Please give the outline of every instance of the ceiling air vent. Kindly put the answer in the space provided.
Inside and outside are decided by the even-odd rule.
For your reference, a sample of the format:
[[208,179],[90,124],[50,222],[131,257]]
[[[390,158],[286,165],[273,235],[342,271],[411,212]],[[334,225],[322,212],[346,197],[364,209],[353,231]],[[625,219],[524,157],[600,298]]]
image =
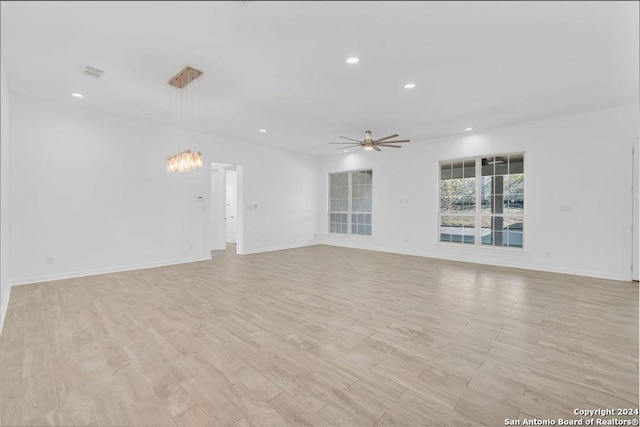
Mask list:
[[101,78],[104,72],[104,71],[97,68],[86,65],[83,70],[82,73],[87,76],[99,79],[100,78]]

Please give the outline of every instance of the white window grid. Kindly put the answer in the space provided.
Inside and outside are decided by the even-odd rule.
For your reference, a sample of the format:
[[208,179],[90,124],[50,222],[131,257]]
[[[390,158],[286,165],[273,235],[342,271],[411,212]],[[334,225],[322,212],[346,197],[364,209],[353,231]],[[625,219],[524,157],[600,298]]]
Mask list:
[[[440,161],[438,165],[438,211],[437,238],[439,243],[469,246],[495,247],[518,250],[525,248],[525,209],[526,181],[525,177],[524,152],[514,152],[512,153],[485,155],[459,159]],[[501,213],[494,213],[483,210],[483,178],[496,178],[496,164],[494,163],[493,175],[487,176],[482,176],[482,158],[508,158],[522,156],[523,167],[521,174],[524,180],[522,193],[502,192],[503,196],[506,196],[506,210]],[[463,174],[460,178],[475,178],[474,202],[475,208],[471,211],[442,213],[442,164],[463,163]],[[449,219],[452,227],[461,225],[462,234],[461,241],[441,241],[443,217]],[[493,234],[496,220],[501,218],[507,231],[503,237],[507,239],[502,245],[494,246]],[[506,174],[500,174],[506,182],[509,189],[511,170],[510,162],[507,162]],[[475,172],[473,177],[466,175],[467,162],[472,162]],[[482,243],[482,236],[488,229],[491,234],[491,243]],[[521,244],[517,246],[509,243],[510,236],[516,237]],[[465,236],[474,237],[466,242],[464,242]],[[464,226],[465,222],[471,226]]]
[[373,181],[371,168],[330,173],[328,178],[329,194],[328,231],[332,234],[342,234],[372,236],[372,197]]

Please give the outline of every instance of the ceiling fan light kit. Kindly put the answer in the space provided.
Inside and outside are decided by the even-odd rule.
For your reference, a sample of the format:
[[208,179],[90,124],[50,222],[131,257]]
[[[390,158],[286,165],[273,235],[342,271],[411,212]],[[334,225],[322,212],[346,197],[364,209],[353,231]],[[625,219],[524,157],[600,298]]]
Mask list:
[[367,130],[365,133],[365,137],[362,141],[355,139],[342,136],[339,137],[345,139],[356,142],[334,143],[328,143],[330,144],[347,145],[336,149],[343,149],[353,147],[360,147],[367,151],[382,151],[380,147],[401,148],[403,147],[400,145],[392,145],[394,144],[411,142],[408,140],[392,140],[400,135],[396,134],[373,140],[371,135],[371,131]]

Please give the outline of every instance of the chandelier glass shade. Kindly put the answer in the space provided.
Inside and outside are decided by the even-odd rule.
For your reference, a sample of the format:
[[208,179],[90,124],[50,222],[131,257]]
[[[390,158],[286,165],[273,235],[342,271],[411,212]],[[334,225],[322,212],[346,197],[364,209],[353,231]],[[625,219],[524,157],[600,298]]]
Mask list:
[[167,171],[172,172],[185,172],[189,171],[193,169],[202,168],[204,164],[203,156],[201,152],[193,152],[187,149],[187,150],[173,156],[167,157]]
[[[179,119],[180,123],[181,136],[182,144],[190,144],[191,134],[187,130],[195,115],[198,102],[196,102],[197,91],[192,93],[194,85],[188,86],[204,73],[191,67],[187,66],[176,75],[170,79],[168,83],[172,89],[172,93],[171,102],[173,111],[175,106],[175,112]],[[187,149],[167,158],[167,171],[172,172],[185,172],[204,167],[204,162],[203,154],[199,151]]]

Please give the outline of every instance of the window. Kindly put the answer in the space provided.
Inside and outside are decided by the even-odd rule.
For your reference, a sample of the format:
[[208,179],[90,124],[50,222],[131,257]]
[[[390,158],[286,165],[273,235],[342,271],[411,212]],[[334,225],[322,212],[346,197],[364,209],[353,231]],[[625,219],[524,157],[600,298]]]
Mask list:
[[469,159],[440,162],[440,242],[522,248],[524,228],[524,153],[487,156]]
[[441,162],[440,169],[441,176],[440,189],[440,241],[474,244],[476,240],[475,230],[476,226],[476,160],[465,160],[463,161],[455,161]]
[[355,171],[342,172],[329,174],[329,233],[343,234],[372,235],[372,170],[359,170]]

